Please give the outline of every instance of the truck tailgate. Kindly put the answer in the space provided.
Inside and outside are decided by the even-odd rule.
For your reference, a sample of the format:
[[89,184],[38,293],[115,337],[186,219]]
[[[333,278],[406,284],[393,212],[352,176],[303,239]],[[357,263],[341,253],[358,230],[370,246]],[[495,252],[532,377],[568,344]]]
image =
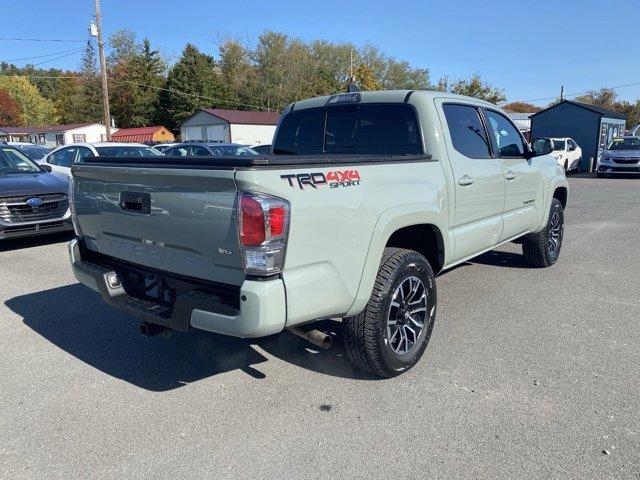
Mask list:
[[151,268],[209,281],[238,285],[242,284],[244,276],[237,229],[235,171],[231,168],[211,169],[152,168],[143,166],[103,166],[87,164],[74,166],[74,203],[76,218],[87,248],[109,256]]

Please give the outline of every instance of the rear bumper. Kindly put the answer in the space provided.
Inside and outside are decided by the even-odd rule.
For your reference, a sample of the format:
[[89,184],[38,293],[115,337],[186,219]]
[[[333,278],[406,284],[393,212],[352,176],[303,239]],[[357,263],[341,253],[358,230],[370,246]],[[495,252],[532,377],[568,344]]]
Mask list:
[[[116,271],[112,268],[82,258],[82,249],[79,241],[75,239],[69,243],[69,251],[73,272],[77,280],[100,294],[107,303],[123,312],[143,320],[181,331],[187,331],[194,328],[221,334],[240,337],[260,337],[278,333],[283,330],[286,322],[286,308],[284,284],[281,279],[258,281],[245,280],[237,292],[239,309],[212,292],[199,289],[195,280],[191,291],[187,286],[185,291],[176,297],[172,305],[163,305],[129,295],[121,284],[113,281]],[[190,282],[183,279],[179,281],[183,289]]]

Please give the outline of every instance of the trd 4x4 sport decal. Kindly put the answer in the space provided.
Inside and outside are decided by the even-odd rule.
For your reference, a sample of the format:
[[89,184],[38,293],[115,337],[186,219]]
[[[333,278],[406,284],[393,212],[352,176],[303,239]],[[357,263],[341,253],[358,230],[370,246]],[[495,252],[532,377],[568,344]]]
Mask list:
[[348,187],[360,185],[360,176],[358,170],[349,170],[337,171],[330,171],[326,173],[320,172],[292,174],[279,175],[282,179],[287,180],[290,186],[293,187],[297,184],[300,189],[304,189],[306,185],[316,189],[320,186],[327,185],[331,188]]

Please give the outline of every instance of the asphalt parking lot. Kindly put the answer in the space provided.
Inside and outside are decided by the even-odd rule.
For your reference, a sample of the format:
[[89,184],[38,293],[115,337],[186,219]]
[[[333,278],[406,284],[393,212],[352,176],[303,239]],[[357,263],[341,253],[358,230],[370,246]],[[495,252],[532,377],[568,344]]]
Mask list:
[[253,341],[196,333],[149,339],[137,334],[138,322],[111,309],[97,295],[75,282],[68,264],[65,236],[0,243],[0,478],[415,478],[551,478],[574,479],[640,478],[640,242],[640,179],[600,179],[572,176],[561,261],[550,269],[525,268],[519,245],[509,244],[438,277],[439,310],[431,342],[421,363],[410,372],[392,380],[376,380],[351,368],[338,340],[330,350],[318,352],[290,333]]

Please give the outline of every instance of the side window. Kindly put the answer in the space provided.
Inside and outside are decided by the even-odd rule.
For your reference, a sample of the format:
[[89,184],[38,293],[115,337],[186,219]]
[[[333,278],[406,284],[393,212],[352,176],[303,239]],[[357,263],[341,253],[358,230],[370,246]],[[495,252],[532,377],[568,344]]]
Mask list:
[[467,157],[481,159],[491,158],[489,142],[477,108],[470,106],[450,104],[444,104],[443,108],[451,138],[451,140],[456,151]]
[[95,156],[92,151],[88,148],[84,147],[79,147],[78,151],[78,155],[77,162],[81,163],[86,158],[95,157]]
[[75,159],[77,151],[77,148],[66,148],[58,151],[50,156],[48,163],[59,166],[69,168],[71,164]]
[[521,135],[509,120],[500,113],[490,110],[485,110],[491,132],[502,157],[522,156],[524,153],[523,141]]
[[187,156],[187,147],[181,146],[179,147],[170,148],[166,150],[165,150],[164,154],[167,156]]
[[191,155],[194,156],[211,156],[210,152],[205,148],[200,146],[194,145],[196,146],[191,146]]

